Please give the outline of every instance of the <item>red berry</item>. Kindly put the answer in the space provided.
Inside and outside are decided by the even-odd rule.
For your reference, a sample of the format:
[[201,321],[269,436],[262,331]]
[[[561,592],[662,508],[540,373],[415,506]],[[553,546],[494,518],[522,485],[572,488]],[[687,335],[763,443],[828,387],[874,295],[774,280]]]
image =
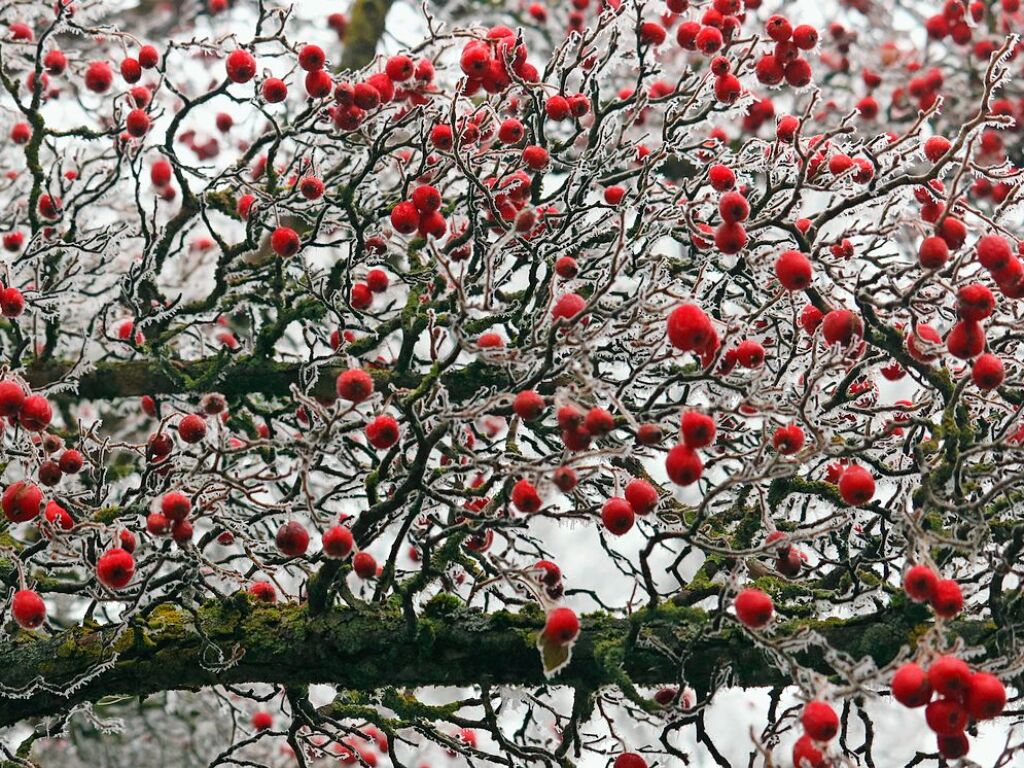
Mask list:
[[18,415],[18,422],[24,429],[34,432],[41,432],[49,425],[52,419],[52,407],[43,395],[31,395],[24,399]]
[[355,403],[361,403],[371,396],[374,390],[374,382],[369,373],[362,369],[349,369],[338,375],[336,382],[336,389],[338,396],[345,400]]
[[300,248],[300,239],[298,233],[292,229],[287,227],[277,227],[272,234],[271,239],[271,244],[272,248],[276,254],[282,257],[289,257],[295,255]]
[[596,407],[590,409],[585,416],[583,424],[584,428],[594,437],[600,437],[608,434],[614,430],[615,426],[615,421],[613,416],[610,412],[602,408]]
[[669,477],[674,483],[683,486],[691,485],[701,477],[703,470],[703,463],[699,455],[690,447],[684,444],[679,444],[670,450],[666,458],[666,470]]
[[730,223],[735,223],[745,221],[749,215],[750,208],[746,198],[740,193],[735,191],[725,193],[721,198],[719,202],[719,211],[723,222]]
[[412,198],[412,203],[420,214],[427,214],[439,210],[442,203],[441,195],[435,187],[428,185],[423,185],[418,187],[413,191]]
[[548,613],[543,632],[544,637],[550,642],[559,646],[567,645],[576,639],[580,631],[580,622],[575,612],[566,607],[558,607]]
[[542,500],[533,484],[524,479],[520,479],[514,485],[511,492],[511,499],[513,503],[519,511],[530,514],[538,512],[542,505]]
[[401,234],[410,234],[414,232],[419,228],[420,222],[420,214],[414,203],[410,201],[404,201],[397,204],[390,214],[390,218],[391,224],[395,231]]
[[645,515],[652,511],[659,501],[658,491],[648,482],[642,479],[632,479],[626,486],[624,490],[625,498],[629,503],[634,513],[638,515]]
[[278,78],[271,77],[264,80],[261,86],[261,93],[264,100],[269,103],[278,103],[282,102],[287,98],[288,90],[286,83],[282,80]]
[[354,546],[354,538],[349,528],[342,526],[335,526],[325,531],[322,537],[322,548],[325,556],[334,559],[342,559],[347,558],[352,551]]
[[249,586],[248,591],[258,602],[267,603],[276,603],[276,590],[270,583],[263,581],[258,581]]
[[311,44],[307,44],[300,49],[298,59],[300,67],[305,71],[310,72],[322,70],[325,64],[325,54],[322,48],[316,45]]
[[800,768],[826,768],[829,764],[824,755],[815,745],[810,736],[804,734],[794,743],[792,755],[793,765]]
[[179,492],[171,492],[164,495],[161,501],[161,513],[170,520],[177,521],[185,519],[191,511],[191,503],[187,496]]
[[358,552],[353,558],[353,569],[358,576],[363,579],[368,579],[374,577],[377,572],[377,564],[375,559],[369,553],[363,552]]
[[624,535],[634,526],[635,516],[632,506],[625,498],[613,497],[603,505],[601,515],[603,525],[611,533],[617,536]]
[[157,49],[152,45],[147,44],[140,47],[138,55],[138,60],[143,69],[149,69],[155,68],[159,63],[160,59],[160,55]]
[[0,311],[2,311],[3,316],[12,318],[18,317],[24,312],[25,304],[24,296],[19,290],[13,287],[7,287],[0,290]]
[[113,73],[108,63],[104,61],[91,61],[87,67],[85,75],[85,86],[91,91],[98,93],[104,93],[109,89],[113,82]]
[[867,503],[873,498],[875,491],[875,480],[869,471],[858,465],[852,465],[845,470],[839,480],[839,491],[845,503],[852,506],[860,506]]
[[389,288],[389,276],[384,270],[378,269],[370,269],[366,275],[366,284],[373,293],[383,293]]
[[545,402],[542,396],[532,390],[523,390],[517,394],[513,402],[513,410],[519,417],[525,421],[533,421],[540,418],[545,408]]
[[952,145],[948,139],[940,136],[933,136],[926,140],[924,147],[925,156],[932,162],[936,162],[949,151]]
[[962,733],[967,724],[967,712],[960,703],[951,699],[939,699],[928,704],[925,711],[926,724],[937,734],[945,736],[953,736]]
[[949,258],[949,248],[946,242],[943,238],[936,236],[929,236],[922,241],[918,254],[919,263],[923,268],[931,270],[941,269],[947,262]]
[[903,579],[903,587],[908,596],[914,601],[921,603],[930,601],[938,581],[935,571],[926,565],[919,564],[908,569]]
[[976,386],[986,391],[996,389],[1003,383],[1005,376],[1004,366],[1002,360],[994,354],[986,353],[979,356],[974,362],[971,373],[972,379]]
[[976,283],[961,287],[958,292],[958,302],[957,307],[959,316],[965,320],[980,321],[991,315],[995,306],[995,300],[991,290],[986,286]]
[[225,62],[227,77],[235,83],[246,83],[254,77],[256,72],[256,62],[253,56],[245,50],[238,49],[229,54]]
[[709,318],[700,308],[693,304],[683,304],[672,311],[668,319],[667,331],[669,340],[673,346],[684,351],[704,352],[713,341],[717,341],[717,334]]
[[63,452],[59,460],[59,465],[62,471],[69,474],[75,474],[81,470],[84,464],[84,457],[78,450],[68,449]]
[[773,436],[773,445],[778,452],[785,455],[795,454],[800,451],[804,444],[805,437],[803,431],[798,425],[790,425],[780,427],[776,430]]
[[968,360],[981,354],[984,350],[986,340],[984,330],[978,322],[963,319],[952,328],[946,340],[947,349],[953,356],[964,360]]
[[787,250],[782,253],[775,262],[775,273],[780,282],[786,290],[793,291],[803,290],[810,285],[812,278],[812,265],[808,258],[797,250]]
[[932,694],[932,687],[924,670],[918,665],[914,663],[906,663],[899,668],[892,679],[891,688],[893,697],[900,703],[909,708],[915,708],[924,706],[930,701]]
[[45,603],[35,590],[22,589],[15,592],[12,602],[12,614],[18,625],[27,630],[33,630],[41,626],[45,619],[46,613]]
[[814,741],[826,742],[834,738],[838,731],[840,723],[837,713],[828,703],[818,700],[812,700],[806,704],[801,715],[801,722],[807,735]]
[[373,447],[382,450],[388,449],[398,442],[400,435],[399,425],[393,417],[386,415],[380,415],[368,424],[365,431],[368,440]]
[[999,679],[989,673],[979,672],[971,676],[967,693],[966,704],[969,714],[976,720],[992,719],[1001,714],[1006,704],[1006,693],[1005,688]]
[[188,414],[178,423],[178,431],[179,435],[183,441],[190,444],[199,442],[205,438],[207,428],[205,420],[197,414]]
[[648,764],[644,758],[638,754],[630,752],[625,752],[617,756],[613,764],[613,768],[648,768]]
[[556,302],[552,310],[552,318],[555,320],[570,320],[578,316],[586,307],[586,300],[577,294],[573,293],[568,293],[561,296]]
[[275,537],[275,542],[279,551],[287,557],[295,557],[303,555],[307,551],[309,543],[309,535],[305,528],[299,523],[294,521],[288,521],[280,527]]
[[943,579],[938,581],[933,592],[930,603],[936,614],[943,618],[950,619],[959,614],[963,607],[963,598],[961,590],[956,581],[951,579]]
[[763,627],[771,620],[774,612],[773,602],[769,596],[760,590],[752,588],[746,588],[737,595],[734,604],[737,617],[745,626],[755,629]]
[[130,582],[135,570],[135,563],[132,555],[122,548],[114,548],[104,553],[97,562],[96,570],[98,580],[107,587],[116,590],[122,589]]
[[929,682],[934,690],[941,696],[957,699],[961,699],[967,695],[972,674],[968,665],[962,660],[954,656],[945,655],[938,658],[930,665],[928,672]]
[[941,755],[948,760],[955,760],[967,755],[970,748],[970,743],[965,733],[961,732],[950,734],[936,734],[937,746]]
[[824,317],[821,324],[823,336],[829,345],[839,344],[844,347],[848,347],[854,339],[863,336],[863,324],[859,316],[850,310],[840,309],[828,312]]
[[24,389],[17,382],[10,380],[0,380],[0,415],[8,417],[15,416],[19,413],[26,399],[26,395]]
[[273,719],[270,713],[259,711],[254,713],[251,718],[251,723],[254,729],[261,731],[270,729],[273,724]]
[[976,252],[979,263],[991,272],[998,272],[1006,268],[1014,257],[1012,250],[1006,239],[999,235],[990,234],[981,237],[976,245]]
[[552,476],[552,481],[562,492],[567,493],[573,490],[577,484],[578,479],[575,471],[569,467],[562,466],[555,469]]
[[132,109],[126,117],[126,129],[129,134],[136,138],[140,138],[146,135],[150,127],[150,119],[148,114],[142,109]]
[[17,481],[6,488],[0,500],[4,514],[10,521],[15,523],[24,522],[34,519],[39,513],[42,507],[43,497],[41,490],[36,485],[23,481]]
[[537,145],[527,146],[523,151],[522,156],[523,162],[532,170],[537,171],[541,171],[545,169],[549,162],[549,155],[546,149]]

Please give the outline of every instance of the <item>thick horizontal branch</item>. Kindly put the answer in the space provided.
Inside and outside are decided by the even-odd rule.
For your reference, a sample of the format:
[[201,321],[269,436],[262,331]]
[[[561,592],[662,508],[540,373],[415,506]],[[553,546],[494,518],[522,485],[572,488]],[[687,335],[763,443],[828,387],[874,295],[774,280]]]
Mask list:
[[[0,649],[0,685],[8,697],[0,697],[0,726],[68,711],[72,706],[114,695],[143,696],[166,690],[197,689],[218,684],[269,683],[294,685],[324,683],[351,689],[481,684],[530,685],[545,683],[535,639],[544,619],[538,612],[484,614],[457,606],[452,597],[433,602],[412,628],[398,612],[335,610],[315,616],[298,604],[256,605],[242,593],[222,602],[209,602],[194,612],[164,604],[126,629],[79,627],[52,636],[22,632]],[[587,616],[570,665],[557,678],[556,683],[594,688],[626,682],[655,685],[683,679],[699,691],[708,691],[725,665],[731,667],[736,686],[767,686],[787,683],[744,631],[729,623],[714,630],[709,615],[700,610],[667,606],[619,620],[600,615]],[[916,606],[905,606],[886,614],[846,621],[781,623],[774,629],[779,637],[814,628],[833,646],[856,658],[871,656],[878,664],[888,663],[919,630],[928,612]],[[980,642],[987,629],[980,621],[955,628],[969,642]],[[803,664],[830,673],[820,651],[811,650],[798,656]],[[111,661],[106,671],[89,678],[88,673]],[[10,698],[15,690],[27,694],[25,698]]]
[[[204,394],[213,390],[229,397],[258,393],[273,397],[289,396],[291,386],[300,384],[301,365],[246,357],[210,358],[163,365],[147,360],[100,362],[95,368],[78,379],[78,396],[82,399],[101,400],[173,394]],[[488,385],[508,389],[511,383],[498,367],[475,362],[462,368],[445,372],[439,378],[455,400],[465,399]],[[387,393],[392,389],[414,389],[422,384],[429,374],[417,372],[400,373],[384,368],[370,369],[379,391]],[[34,388],[42,388],[63,380],[73,368],[69,363],[51,362],[31,365],[22,372]],[[329,398],[335,394],[335,379],[341,368],[327,368],[322,370],[310,394]]]

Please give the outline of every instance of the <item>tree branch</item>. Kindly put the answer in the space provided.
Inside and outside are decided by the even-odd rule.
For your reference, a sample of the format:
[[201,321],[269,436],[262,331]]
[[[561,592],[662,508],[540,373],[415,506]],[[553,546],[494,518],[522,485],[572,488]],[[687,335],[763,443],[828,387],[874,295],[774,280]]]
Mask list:
[[[9,698],[0,698],[0,728],[26,719],[66,712],[71,706],[113,695],[143,696],[164,690],[197,689],[217,684],[268,683],[295,685],[327,683],[350,689],[371,690],[384,687],[465,686],[478,684],[535,685],[546,683],[534,641],[545,620],[539,611],[486,614],[462,607],[452,598],[434,599],[412,629],[400,612],[385,609],[335,610],[314,616],[299,604],[255,604],[242,592],[222,602],[210,601],[193,612],[166,604],[122,627],[76,627],[52,636],[22,632],[0,649],[0,687]],[[612,684],[660,684],[683,679],[698,690],[713,689],[715,676],[728,665],[738,686],[782,686],[790,681],[767,661],[744,630],[730,623],[715,629],[710,615],[700,610],[667,605],[619,619],[600,614],[587,616],[571,662],[554,683],[595,689]],[[927,609],[905,603],[880,614],[843,621],[780,621],[773,630],[777,639],[814,629],[834,648],[855,658],[870,657],[879,665],[887,664],[927,621]],[[992,629],[983,622],[962,622],[954,628],[969,643],[985,642]],[[801,663],[826,673],[832,672],[821,653],[813,648],[797,655]],[[102,664],[110,664],[104,673],[88,675]]]

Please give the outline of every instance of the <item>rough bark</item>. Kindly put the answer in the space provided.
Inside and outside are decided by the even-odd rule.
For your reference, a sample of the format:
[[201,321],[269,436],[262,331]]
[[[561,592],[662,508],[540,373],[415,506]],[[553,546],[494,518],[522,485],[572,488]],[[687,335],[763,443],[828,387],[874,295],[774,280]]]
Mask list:
[[[201,688],[217,684],[272,683],[293,685],[327,683],[358,690],[446,685],[467,686],[475,684],[535,685],[545,683],[535,639],[544,622],[539,612],[485,614],[459,606],[453,598],[435,598],[413,626],[396,609],[337,609],[315,615],[296,604],[256,605],[243,593],[222,602],[209,602],[193,611],[165,604],[120,630],[110,627],[76,627],[54,635],[20,632],[0,649],[0,684],[6,692],[24,691],[26,698],[0,698],[0,726],[68,711],[73,706],[112,695],[143,696],[164,690]],[[711,689],[715,676],[730,666],[734,684],[746,687],[786,684],[787,679],[754,645],[745,631],[728,622],[716,628],[712,616],[700,610],[667,605],[620,620],[597,614],[586,617],[570,664],[554,682],[593,689],[608,685],[658,684],[684,680],[701,692]],[[869,657],[880,665],[890,662],[902,647],[927,626],[928,612],[919,606],[899,604],[878,615],[844,621],[781,621],[772,631],[782,640],[814,629],[833,647],[855,659]],[[970,643],[986,643],[991,629],[982,622],[962,622],[955,629]],[[796,657],[826,674],[833,671],[819,651],[812,649]],[[113,660],[106,671],[80,682],[87,672]]]

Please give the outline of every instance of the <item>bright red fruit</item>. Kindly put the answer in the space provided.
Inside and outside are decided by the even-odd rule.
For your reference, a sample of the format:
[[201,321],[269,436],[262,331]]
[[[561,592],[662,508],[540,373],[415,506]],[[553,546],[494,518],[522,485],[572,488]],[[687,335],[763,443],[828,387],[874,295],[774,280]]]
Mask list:
[[941,696],[958,699],[965,697],[968,691],[972,674],[970,668],[963,660],[954,656],[944,655],[934,660],[928,668],[928,680],[934,690]]
[[657,505],[659,498],[657,491],[650,483],[645,480],[636,478],[629,481],[624,490],[624,496],[631,506],[634,513],[638,515],[646,515]]
[[6,488],[0,498],[0,504],[7,519],[15,523],[25,522],[34,519],[41,511],[43,499],[42,491],[35,484],[24,481],[17,481]]
[[976,720],[993,719],[1003,712],[1007,700],[1005,688],[1001,681],[990,673],[978,672],[971,676],[967,693],[966,704],[969,714]]
[[667,456],[665,465],[667,473],[672,482],[682,486],[690,485],[699,480],[703,472],[703,462],[698,454],[692,448],[685,444],[679,444],[670,450]]
[[18,625],[27,630],[33,630],[42,625],[46,616],[46,609],[44,601],[34,590],[22,589],[15,592],[12,602],[12,614]]
[[737,596],[734,603],[737,617],[742,623],[748,627],[756,629],[765,626],[772,618],[774,611],[774,606],[770,597],[762,591],[754,588],[748,588],[741,591]]
[[275,537],[276,546],[281,553],[288,557],[294,557],[301,556],[307,551],[310,539],[309,535],[304,526],[294,521],[288,521],[280,527]]
[[132,555],[122,548],[114,548],[104,553],[97,562],[96,570],[98,580],[107,587],[116,590],[125,588],[133,577],[135,569],[135,563]]
[[801,722],[807,735],[816,741],[823,742],[831,740],[838,733],[839,725],[839,718],[832,706],[821,700],[812,700],[805,705],[801,715]]
[[371,445],[378,449],[383,450],[389,448],[399,441],[400,434],[399,425],[393,417],[386,415],[381,415],[370,421],[365,430],[366,436]]
[[867,503],[873,498],[875,491],[875,481],[870,472],[858,465],[852,465],[845,470],[839,480],[839,492],[845,502],[852,506],[860,506]]
[[930,603],[936,614],[944,618],[953,618],[960,613],[963,607],[963,598],[961,590],[957,582],[951,579],[944,579],[938,581],[933,592]]
[[325,531],[322,537],[322,548],[325,556],[334,559],[343,559],[349,556],[354,547],[354,538],[349,528],[342,526],[335,526]]
[[542,500],[533,484],[524,479],[520,479],[514,485],[511,492],[511,500],[518,510],[525,513],[535,513],[542,507]]
[[617,536],[625,535],[633,526],[635,521],[634,509],[625,498],[613,497],[603,505],[601,515],[603,525],[609,532]]
[[566,607],[558,607],[549,612],[546,621],[543,631],[544,636],[555,645],[567,645],[576,639],[580,631],[580,622],[575,612]]
[[361,403],[372,395],[374,388],[374,383],[370,374],[361,368],[345,370],[340,373],[336,381],[336,390],[339,397],[354,403]]
[[914,663],[908,663],[901,666],[892,678],[891,688],[893,697],[903,705],[909,708],[917,708],[925,705],[930,701],[933,691],[926,672],[918,665]]
[[927,602],[931,600],[939,580],[934,570],[922,563],[909,568],[903,579],[903,587],[908,596],[916,602]]

